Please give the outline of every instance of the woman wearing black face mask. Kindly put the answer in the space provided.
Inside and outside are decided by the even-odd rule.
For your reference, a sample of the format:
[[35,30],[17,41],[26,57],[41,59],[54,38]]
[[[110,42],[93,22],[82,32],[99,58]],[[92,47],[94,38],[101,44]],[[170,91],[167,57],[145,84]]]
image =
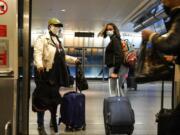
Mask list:
[[[124,93],[121,88],[120,91],[118,93],[117,84],[117,78],[119,78],[120,69],[122,69],[123,57],[122,49],[121,44],[121,40],[119,31],[116,25],[112,23],[107,23],[105,27],[99,34],[99,35],[104,37],[105,39],[108,35],[110,39],[110,41],[107,47],[106,46],[105,55],[105,63],[109,69],[109,73],[110,89],[110,95],[119,95],[124,96]],[[119,82],[119,87],[120,89],[122,84],[121,80],[122,81],[120,77]]]

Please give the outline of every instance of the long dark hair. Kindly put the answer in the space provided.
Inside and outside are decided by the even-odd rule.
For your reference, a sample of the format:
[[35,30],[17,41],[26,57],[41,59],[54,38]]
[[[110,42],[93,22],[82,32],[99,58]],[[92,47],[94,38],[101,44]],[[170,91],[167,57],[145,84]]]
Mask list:
[[102,36],[105,38],[107,37],[106,30],[107,32],[107,26],[110,25],[113,27],[114,31],[114,35],[115,35],[119,38],[120,38],[120,34],[119,30],[115,24],[113,23],[110,23],[106,24],[104,28],[103,27],[103,31],[102,29],[101,32],[97,35]]

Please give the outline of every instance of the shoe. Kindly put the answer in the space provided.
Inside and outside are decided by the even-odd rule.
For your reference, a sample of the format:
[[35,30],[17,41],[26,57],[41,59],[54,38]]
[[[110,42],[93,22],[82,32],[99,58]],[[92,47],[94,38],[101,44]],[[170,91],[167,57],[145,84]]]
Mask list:
[[45,132],[44,126],[40,126],[39,125],[38,130],[39,135],[47,135],[46,130]]
[[57,124],[55,125],[53,125],[54,132],[57,133],[58,132],[58,128]]

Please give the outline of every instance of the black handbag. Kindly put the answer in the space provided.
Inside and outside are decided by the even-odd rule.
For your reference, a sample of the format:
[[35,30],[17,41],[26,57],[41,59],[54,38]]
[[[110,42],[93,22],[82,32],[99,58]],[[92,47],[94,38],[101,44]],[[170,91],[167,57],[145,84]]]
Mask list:
[[81,65],[76,65],[76,86],[79,90],[80,91],[89,89],[88,88],[88,83],[84,75],[84,73],[82,69]]

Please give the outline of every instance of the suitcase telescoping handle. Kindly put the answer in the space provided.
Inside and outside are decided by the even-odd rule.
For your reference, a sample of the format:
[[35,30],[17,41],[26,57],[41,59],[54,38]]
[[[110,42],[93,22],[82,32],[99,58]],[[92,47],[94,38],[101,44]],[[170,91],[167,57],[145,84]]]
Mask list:
[[79,65],[77,64],[75,64],[75,88],[77,93],[78,91],[77,84],[77,80],[78,68]]
[[172,105],[172,109],[174,109],[174,95],[175,89],[174,91],[174,86],[175,82],[174,84],[175,71],[175,65],[174,63],[172,68],[173,68],[172,72],[173,70],[172,75],[173,73],[172,78],[172,103],[171,101]]
[[119,85],[119,78],[115,78],[109,77],[108,81],[109,85],[109,92],[110,96],[112,96],[111,83],[111,79],[116,79],[117,91],[118,95],[116,96],[121,96],[120,93],[120,89],[121,89]]
[[[76,64],[75,67],[75,88],[76,90],[74,91],[78,92],[77,82],[78,70],[79,66],[82,66],[80,64]],[[79,90],[80,92],[81,94],[81,90]]]
[[[172,75],[173,73],[172,78],[172,94],[171,97],[172,95],[171,101],[171,105],[173,110],[174,108],[174,75],[175,67],[173,64],[173,70]],[[162,80],[162,84],[161,93],[161,111],[164,107],[164,80]]]
[[161,93],[161,111],[163,109],[164,105],[164,80],[162,80],[162,84]]

